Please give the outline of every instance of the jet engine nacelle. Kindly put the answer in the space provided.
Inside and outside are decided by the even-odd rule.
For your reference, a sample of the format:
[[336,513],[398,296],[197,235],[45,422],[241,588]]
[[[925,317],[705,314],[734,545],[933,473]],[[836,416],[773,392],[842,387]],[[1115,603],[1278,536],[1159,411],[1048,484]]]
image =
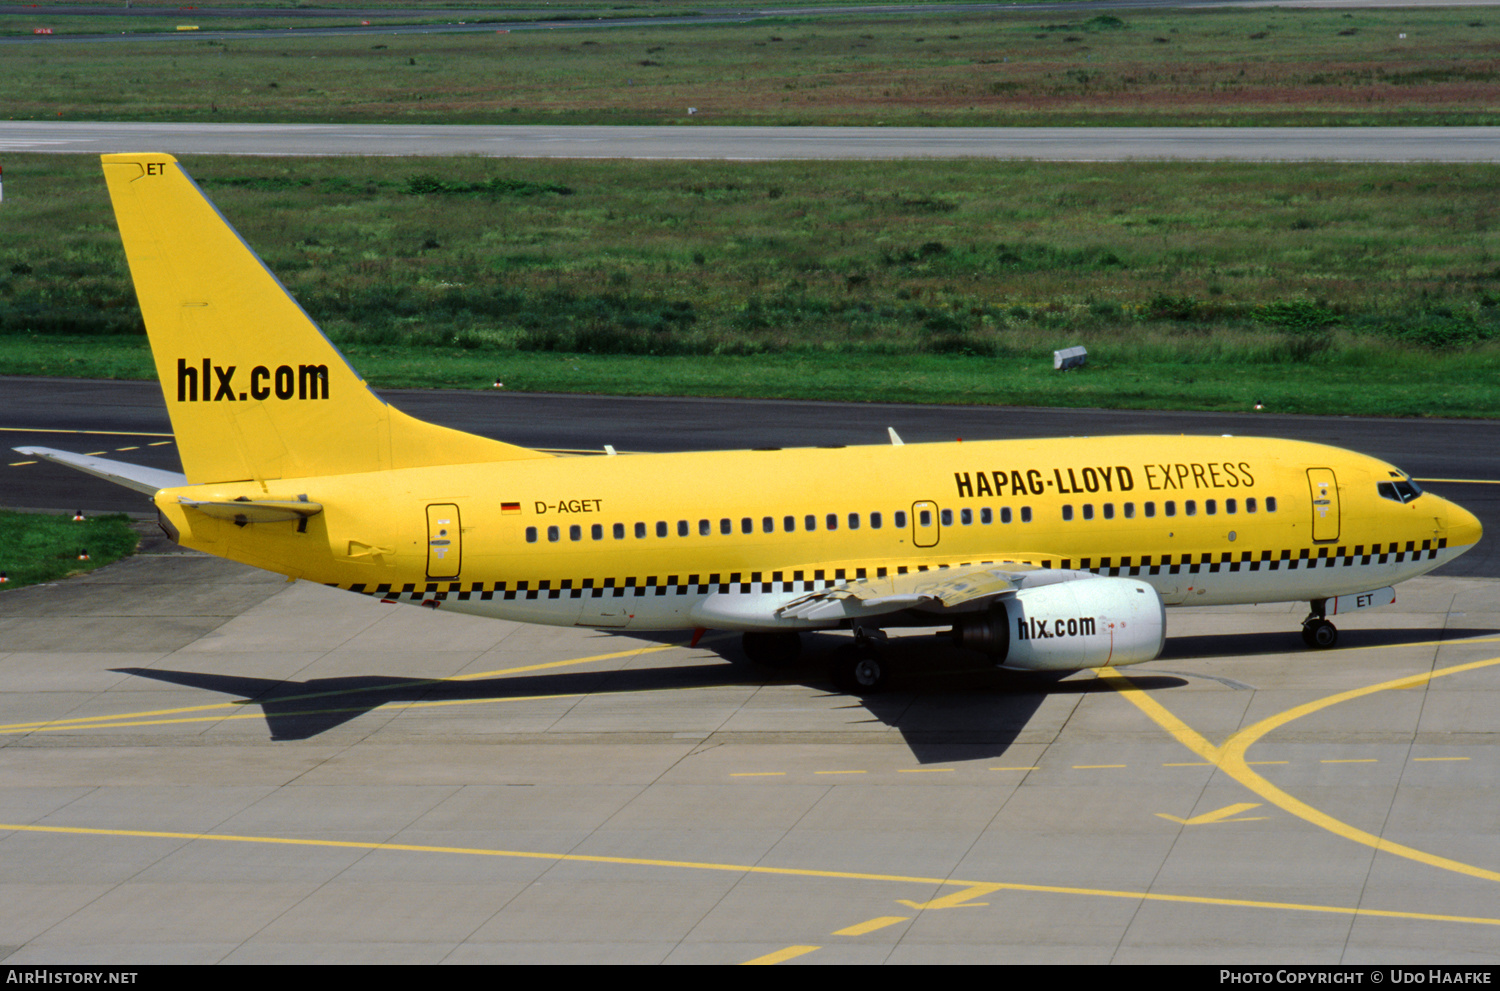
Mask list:
[[1165,638],[1165,608],[1156,590],[1144,582],[1121,578],[1090,578],[1025,589],[1001,600],[981,618],[955,625],[954,637],[960,644],[993,655],[1001,667],[1031,670],[1073,670],[1104,665],[1127,665],[1151,660],[1158,656]]

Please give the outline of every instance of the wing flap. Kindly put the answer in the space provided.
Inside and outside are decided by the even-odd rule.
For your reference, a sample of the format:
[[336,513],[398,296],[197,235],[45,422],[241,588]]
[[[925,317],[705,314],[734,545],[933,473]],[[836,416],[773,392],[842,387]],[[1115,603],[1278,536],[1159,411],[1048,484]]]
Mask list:
[[823,622],[874,616],[906,610],[942,612],[978,610],[1021,589],[1094,576],[1089,572],[1046,569],[1022,562],[992,562],[912,572],[876,579],[853,580],[802,595],[775,610],[778,619]]

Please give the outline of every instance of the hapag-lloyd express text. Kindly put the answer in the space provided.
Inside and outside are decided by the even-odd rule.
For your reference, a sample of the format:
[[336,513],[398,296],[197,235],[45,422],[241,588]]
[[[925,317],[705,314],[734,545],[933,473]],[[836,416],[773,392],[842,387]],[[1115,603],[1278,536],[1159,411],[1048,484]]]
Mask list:
[[1152,463],[1136,466],[1081,466],[1045,469],[997,469],[981,471],[954,471],[958,498],[999,497],[1048,494],[1121,493],[1134,491],[1139,481],[1149,491],[1215,489],[1232,489],[1251,486],[1255,483],[1254,471],[1248,462],[1193,462],[1189,463]]

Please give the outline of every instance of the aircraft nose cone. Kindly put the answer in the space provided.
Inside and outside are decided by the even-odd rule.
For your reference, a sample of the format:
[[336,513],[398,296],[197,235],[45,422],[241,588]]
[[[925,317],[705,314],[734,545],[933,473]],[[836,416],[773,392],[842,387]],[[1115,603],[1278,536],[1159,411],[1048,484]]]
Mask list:
[[1483,526],[1474,514],[1460,506],[1450,503],[1447,515],[1446,533],[1449,547],[1467,547],[1475,544],[1482,538]]

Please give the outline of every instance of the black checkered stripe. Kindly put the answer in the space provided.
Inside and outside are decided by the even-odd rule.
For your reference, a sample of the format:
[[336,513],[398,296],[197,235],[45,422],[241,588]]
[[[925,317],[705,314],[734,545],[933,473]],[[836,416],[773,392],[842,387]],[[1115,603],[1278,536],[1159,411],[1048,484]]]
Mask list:
[[[391,601],[499,600],[503,601],[662,596],[673,594],[812,592],[871,577],[867,568],[857,568],[851,576],[846,569],[814,570],[809,578],[806,571],[699,574],[595,579],[591,578],[487,583],[479,582],[431,582],[422,583],[329,585]],[[1232,552],[1152,556],[1091,559],[1062,559],[1055,563],[1060,569],[1090,571],[1106,576],[1128,577],[1231,572],[1290,571],[1431,560],[1448,544],[1445,537],[1435,542],[1426,539],[1418,549],[1414,542],[1354,546],[1352,552],[1346,547],[1252,552]],[[873,569],[875,578],[960,567],[1016,562],[983,561]],[[1031,562],[1052,569],[1053,559]]]
[[1436,559],[1439,550],[1447,547],[1447,538],[1441,538],[1436,541],[1424,540],[1419,548],[1415,542],[1365,545],[1331,547],[1303,548],[1298,550],[1226,552],[1176,555],[1144,556],[1137,561],[1128,556],[1115,561],[1108,557],[1097,559],[1061,560],[1060,568],[1093,571],[1102,575],[1130,577],[1230,572],[1291,571],[1413,562]]
[[[830,578],[825,570],[818,569],[808,579],[806,571],[761,573],[699,574],[595,579],[591,578],[487,583],[441,582],[344,586],[330,583],[334,587],[391,600],[518,600],[644,597],[648,595],[771,592],[809,592],[832,587],[851,579],[847,569],[835,569]],[[869,578],[867,568],[854,569],[853,580]],[[888,569],[878,568],[876,577],[886,577]],[[901,566],[896,573],[904,574],[913,569]],[[928,571],[928,565],[914,570]]]

